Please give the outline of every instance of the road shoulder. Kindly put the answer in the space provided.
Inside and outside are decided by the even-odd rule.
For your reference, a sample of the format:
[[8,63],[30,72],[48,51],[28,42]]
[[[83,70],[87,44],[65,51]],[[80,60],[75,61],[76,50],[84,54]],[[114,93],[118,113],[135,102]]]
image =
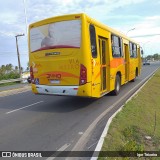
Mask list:
[[[156,142],[160,140],[160,132],[159,134],[160,129],[156,124],[160,123],[160,119],[158,115],[160,115],[160,109],[159,107],[160,101],[158,97],[160,97],[160,92],[158,88],[160,88],[159,78],[160,76],[160,69],[159,69],[149,82],[126,104],[124,106],[121,112],[116,115],[116,114],[110,120],[111,125],[108,124],[109,131],[108,128],[105,134],[104,132],[101,137],[104,139],[103,146],[101,150],[104,151],[143,151],[147,150],[149,151],[158,150],[158,147],[160,147]],[[147,141],[147,137],[151,138],[149,142]],[[138,139],[134,138],[138,136]],[[157,144],[156,147],[155,148],[155,144]]]
[[31,85],[29,84],[21,84],[17,85],[14,85],[10,86],[0,87],[0,97],[3,97],[16,94],[29,91],[30,89],[31,91]]

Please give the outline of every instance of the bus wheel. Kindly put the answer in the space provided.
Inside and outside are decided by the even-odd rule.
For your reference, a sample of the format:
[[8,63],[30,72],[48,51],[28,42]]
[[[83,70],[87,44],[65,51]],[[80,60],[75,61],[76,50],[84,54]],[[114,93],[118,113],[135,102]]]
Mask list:
[[120,77],[117,73],[115,81],[115,88],[113,92],[113,95],[118,95],[120,91],[121,82]]
[[137,78],[135,78],[131,80],[131,82],[135,82],[135,79]]

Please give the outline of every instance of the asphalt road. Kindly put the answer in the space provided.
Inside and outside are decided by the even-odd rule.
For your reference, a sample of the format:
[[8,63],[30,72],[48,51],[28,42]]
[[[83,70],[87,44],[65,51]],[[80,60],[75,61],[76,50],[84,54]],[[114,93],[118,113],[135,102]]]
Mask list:
[[78,151],[87,150],[94,150],[104,128],[109,117],[133,94],[144,82],[160,65],[159,63],[154,63],[149,66],[143,66],[142,72],[141,76],[138,77],[135,82],[130,82],[123,86],[122,87],[119,95],[117,96],[107,95],[99,99],[92,99],[75,97],[53,96],[34,95],[29,91],[21,93],[8,96],[0,97],[0,151],[45,151],[68,150],[66,151],[74,150]]

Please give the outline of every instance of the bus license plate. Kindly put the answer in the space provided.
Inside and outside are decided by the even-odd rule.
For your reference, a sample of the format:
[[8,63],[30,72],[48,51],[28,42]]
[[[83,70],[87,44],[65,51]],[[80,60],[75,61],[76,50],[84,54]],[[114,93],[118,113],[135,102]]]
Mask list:
[[60,80],[50,80],[50,83],[53,84],[59,84],[60,82]]

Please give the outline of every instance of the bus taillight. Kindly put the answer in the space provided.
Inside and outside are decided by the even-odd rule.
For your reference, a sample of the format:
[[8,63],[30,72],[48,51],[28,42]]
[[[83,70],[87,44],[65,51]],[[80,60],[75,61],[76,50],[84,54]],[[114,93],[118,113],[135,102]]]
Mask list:
[[82,85],[86,83],[87,83],[87,68],[83,65],[81,63],[80,70],[80,83],[78,84]]
[[31,65],[30,69],[30,73],[31,83],[34,84],[34,76],[33,71],[33,67]]

